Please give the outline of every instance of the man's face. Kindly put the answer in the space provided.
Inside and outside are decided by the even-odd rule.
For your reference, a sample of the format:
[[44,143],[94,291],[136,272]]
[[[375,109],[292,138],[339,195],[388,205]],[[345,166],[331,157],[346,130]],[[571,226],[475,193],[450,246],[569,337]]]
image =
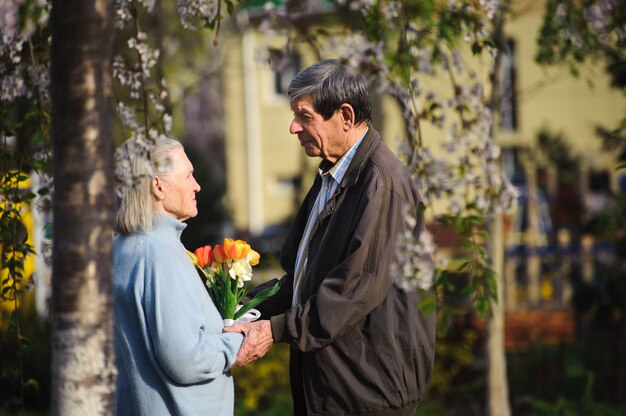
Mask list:
[[350,148],[346,146],[347,138],[343,126],[343,118],[340,111],[336,111],[328,120],[324,120],[322,116],[314,110],[311,97],[305,97],[294,102],[292,106],[294,116],[289,129],[290,133],[297,135],[301,145],[309,157],[319,157],[334,163]]
[[163,208],[167,214],[181,221],[194,217],[198,214],[197,205],[195,194],[200,191],[200,187],[193,175],[194,168],[181,147],[176,147],[171,154],[173,166],[172,171],[167,175],[159,178],[163,181]]

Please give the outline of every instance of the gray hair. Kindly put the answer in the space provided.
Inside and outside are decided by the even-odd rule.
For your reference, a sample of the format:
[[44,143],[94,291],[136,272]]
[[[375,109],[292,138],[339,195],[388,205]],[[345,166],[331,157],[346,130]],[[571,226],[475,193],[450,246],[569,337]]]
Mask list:
[[130,185],[122,186],[118,191],[118,202],[114,225],[115,231],[122,234],[129,234],[141,231],[148,231],[152,229],[158,224],[159,216],[156,210],[152,193],[152,180],[157,176],[164,176],[171,172],[173,168],[171,154],[173,150],[183,146],[179,141],[160,135],[150,147],[148,151],[138,151],[138,146],[136,140],[132,139],[126,141],[118,150],[117,154],[123,154],[118,164],[124,167],[126,177],[132,178]]
[[297,74],[289,85],[288,92],[292,106],[297,100],[307,97],[311,97],[314,110],[323,116],[324,120],[328,120],[343,103],[351,104],[355,113],[355,123],[359,124],[363,121],[371,122],[371,103],[369,95],[369,87],[367,81],[361,74],[357,73],[343,65],[336,60],[323,60],[306,68]]

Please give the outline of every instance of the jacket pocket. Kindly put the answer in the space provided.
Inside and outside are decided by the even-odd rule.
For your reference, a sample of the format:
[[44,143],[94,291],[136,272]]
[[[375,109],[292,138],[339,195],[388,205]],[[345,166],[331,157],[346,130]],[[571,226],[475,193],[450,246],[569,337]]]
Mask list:
[[358,326],[354,325],[344,332],[337,340],[337,342],[342,349],[347,352],[351,351],[354,347],[363,342],[363,337],[361,332]]

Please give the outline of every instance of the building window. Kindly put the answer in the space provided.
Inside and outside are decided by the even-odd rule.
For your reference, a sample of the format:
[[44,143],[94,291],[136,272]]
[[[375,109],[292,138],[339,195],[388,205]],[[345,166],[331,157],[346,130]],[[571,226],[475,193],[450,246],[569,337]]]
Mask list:
[[501,93],[500,124],[500,128],[505,131],[514,131],[518,128],[517,109],[517,93],[516,95],[517,85],[516,76],[517,64],[515,56],[515,41],[509,38],[506,42],[506,46],[502,56],[501,69]]
[[274,75],[274,87],[276,95],[287,95],[289,85],[292,80],[295,76],[301,69],[300,56],[296,53],[292,53],[288,59],[286,64],[279,70],[275,70]]

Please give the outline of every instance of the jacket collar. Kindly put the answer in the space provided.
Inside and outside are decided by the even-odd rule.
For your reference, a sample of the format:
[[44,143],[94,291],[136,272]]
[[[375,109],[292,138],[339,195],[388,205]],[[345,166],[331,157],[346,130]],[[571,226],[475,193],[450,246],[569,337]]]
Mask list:
[[181,235],[187,224],[184,223],[168,215],[164,214],[159,214],[159,224],[156,228],[161,230],[180,240]]
[[[364,163],[369,157],[380,142],[380,135],[373,127],[369,126],[369,128],[359,147],[344,176],[340,185],[342,188],[354,185],[358,179],[359,174],[363,167]],[[323,159],[318,168],[323,172],[326,172],[332,168],[333,164]]]
[[374,128],[370,126],[368,131],[364,138],[344,176],[341,185],[342,188],[354,185],[356,183],[365,163],[369,159],[375,148],[379,145],[381,140],[378,132]]

